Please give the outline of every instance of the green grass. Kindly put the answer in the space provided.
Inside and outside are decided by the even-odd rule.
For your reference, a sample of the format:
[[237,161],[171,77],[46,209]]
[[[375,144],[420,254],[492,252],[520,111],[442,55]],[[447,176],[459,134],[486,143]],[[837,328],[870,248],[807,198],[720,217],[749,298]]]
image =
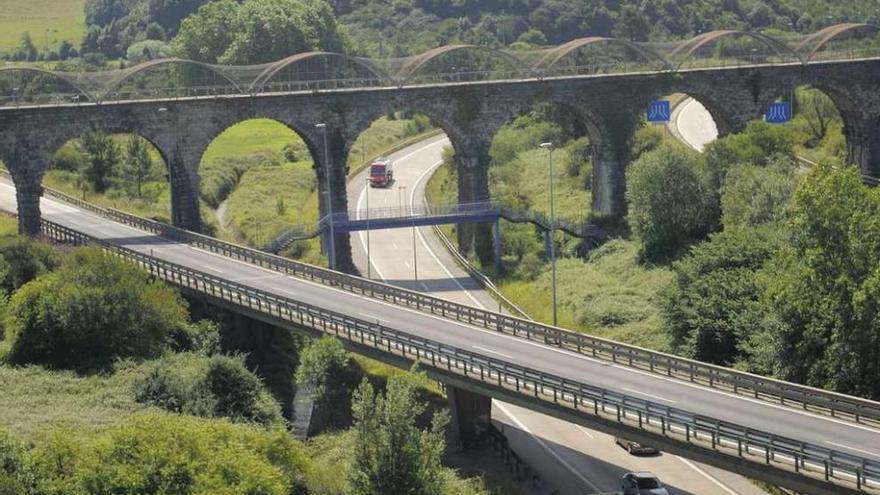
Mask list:
[[[674,278],[671,270],[661,267],[645,267],[638,262],[638,242],[615,239],[593,252],[588,261],[572,258],[559,259],[557,266],[557,283],[560,326],[602,337],[660,350],[668,350],[668,335],[663,331],[658,295]],[[533,281],[517,279],[503,279],[497,284],[502,293],[535,319],[544,322],[552,322],[552,305],[549,266],[544,266],[542,273]]]
[[[643,266],[638,260],[638,242],[625,240],[613,240],[592,253],[587,261],[564,253],[557,266],[558,270],[559,325],[570,329],[661,350],[668,350],[668,336],[663,330],[657,295],[673,278],[668,268]],[[493,199],[549,215],[548,158],[544,150],[528,150],[519,153],[514,160],[490,168],[490,192]],[[552,323],[552,305],[549,263],[541,262],[534,279],[527,278],[520,270],[522,264],[518,265],[507,257],[507,274],[495,280],[500,291],[535,319],[547,323]],[[585,176],[591,167],[581,167],[580,175],[570,176],[565,166],[569,160],[567,148],[554,151],[554,198],[558,217],[579,221],[588,220],[590,212],[590,192],[584,190]],[[426,193],[429,201],[434,204],[448,203],[456,199],[457,181],[449,165],[441,166],[428,183]],[[513,226],[502,222],[502,235],[510,242],[515,237],[523,242],[523,230],[528,230],[525,240],[531,244],[529,250],[544,254],[538,238],[531,227]],[[446,228],[445,232],[454,240],[454,229]],[[564,245],[572,245],[570,238]]]
[[64,39],[78,48],[86,30],[84,10],[85,0],[5,0],[0,8],[0,51],[8,52],[14,50],[19,46],[21,34],[26,31],[30,33],[34,43],[41,51],[45,47],[47,33],[50,49],[56,49]]
[[82,377],[69,372],[49,371],[39,367],[16,368],[0,366],[0,416],[0,427],[8,430],[24,440],[31,440],[47,429],[58,427],[65,427],[86,432],[97,432],[115,424],[122,418],[135,412],[154,409],[135,402],[132,390],[132,373],[122,372],[108,376],[101,375]]

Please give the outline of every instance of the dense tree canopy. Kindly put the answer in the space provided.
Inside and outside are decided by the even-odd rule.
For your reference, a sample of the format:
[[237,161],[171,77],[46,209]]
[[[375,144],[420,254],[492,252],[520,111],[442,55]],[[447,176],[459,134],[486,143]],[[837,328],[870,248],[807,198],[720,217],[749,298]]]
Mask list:
[[880,346],[880,262],[876,254],[880,248],[880,194],[862,184],[858,169],[850,167],[836,169],[823,165],[818,167],[799,185],[789,210],[790,245],[776,256],[769,294],[775,316],[772,328],[776,372],[787,379],[872,398],[880,398],[880,360],[877,353]]
[[106,369],[119,357],[145,358],[157,356],[170,344],[172,337],[188,324],[185,304],[179,295],[138,268],[93,248],[81,248],[70,254],[59,269],[25,285],[11,297],[7,336],[11,341],[10,360],[15,363],[34,363],[52,367],[87,371]]
[[629,219],[632,229],[643,242],[644,254],[648,260],[660,261],[675,255],[690,243],[701,239],[712,230],[717,220],[717,206],[704,163],[697,153],[683,147],[666,145],[644,154],[630,166],[627,178],[627,196],[630,208]]
[[252,0],[239,4],[232,0],[220,0],[206,5],[184,21],[176,42],[181,56],[206,62],[243,65],[276,61],[295,53],[319,50],[339,52],[345,51],[345,44],[331,7],[322,0]]

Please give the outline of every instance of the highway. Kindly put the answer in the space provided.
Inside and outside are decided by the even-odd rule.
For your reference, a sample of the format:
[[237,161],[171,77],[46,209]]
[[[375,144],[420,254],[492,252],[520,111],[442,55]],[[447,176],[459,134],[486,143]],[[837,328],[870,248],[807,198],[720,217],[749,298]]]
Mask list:
[[[505,359],[573,381],[582,381],[620,393],[663,403],[701,415],[776,434],[874,460],[880,460],[880,430],[751,399],[618,365],[425,313],[340,289],[292,277],[247,263],[234,260],[187,245],[169,241],[143,231],[109,221],[98,216],[43,197],[42,210],[46,219],[95,237],[170,262],[186,266],[212,275],[328,310],[378,322],[390,328],[498,359]],[[0,185],[0,208],[15,211],[14,188],[7,181]],[[603,454],[614,451],[605,441],[598,448]]]
[[[690,462],[677,456],[664,454],[656,457],[634,457],[614,443],[613,437],[509,404],[494,401],[492,414],[496,424],[503,429],[513,448],[560,493],[567,495],[608,492],[619,489],[621,477],[628,471],[653,471],[668,485],[672,494],[707,494],[711,493],[748,495],[765,493],[743,477],[708,466]],[[459,302],[489,309],[497,309],[498,303],[458,265],[429,226],[415,229],[415,246],[413,242],[413,229],[392,229],[369,232],[372,278]],[[390,155],[395,164],[395,182],[389,188],[366,188],[367,170],[349,181],[348,192],[354,208],[363,211],[369,198],[371,208],[394,207],[423,204],[426,182],[440,162],[443,148],[449,144],[445,137],[437,137]],[[352,239],[354,260],[362,274],[367,275],[367,232],[357,232]],[[420,279],[415,281],[415,265]],[[417,264],[413,256],[414,248],[417,255]]]
[[672,134],[680,141],[697,151],[702,152],[706,146],[718,137],[717,127],[711,115],[705,107],[696,100],[689,97],[676,106],[673,112],[671,120],[668,126]]

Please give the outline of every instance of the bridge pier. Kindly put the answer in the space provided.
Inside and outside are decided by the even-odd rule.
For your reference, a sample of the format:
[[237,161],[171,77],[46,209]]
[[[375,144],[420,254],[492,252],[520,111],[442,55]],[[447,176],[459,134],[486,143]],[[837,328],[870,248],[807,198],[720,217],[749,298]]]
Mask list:
[[[456,149],[455,163],[457,171],[458,183],[458,203],[462,204],[490,201],[488,167],[491,160],[488,153],[489,146],[487,143],[484,148],[477,144],[470,149]],[[463,224],[458,226],[457,230],[459,251],[466,256],[474,252],[483,265],[490,265],[494,260],[492,225],[479,223],[477,224]]]
[[[329,206],[332,205],[332,210],[335,218],[346,218],[348,212],[347,181],[348,168],[347,163],[348,153],[340,128],[328,126],[325,147],[323,131],[316,130],[301,134],[310,145],[316,165],[320,218],[325,218],[329,213]],[[327,255],[330,267],[341,272],[357,273],[352,257],[350,233],[335,232],[331,244],[330,229],[325,229],[321,236],[321,248],[323,253]],[[330,170],[329,181],[326,174]],[[325,155],[325,148],[329,155]]]
[[604,107],[594,108],[588,114],[592,116],[587,126],[593,152],[592,203],[592,211],[603,216],[617,218],[625,216],[627,211],[626,194],[626,168],[629,164],[632,139],[638,127],[641,109]]
[[858,166],[862,174],[874,177],[880,177],[880,134],[876,130],[880,124],[880,117],[875,118],[866,118],[861,122],[856,122],[844,118],[845,127],[844,132],[847,144],[847,163]]
[[40,202],[43,191],[41,183],[42,173],[38,172],[39,167],[26,166],[19,168],[9,164],[9,168],[15,185],[19,234],[35,237],[41,234],[41,217]]
[[201,232],[202,228],[199,195],[199,178],[198,173],[182,166],[177,172],[172,165],[169,178],[171,193],[171,224],[177,227],[195,232]]
[[491,419],[491,398],[483,395],[450,385],[445,386],[451,416],[451,420],[448,435],[448,445],[466,448],[474,444],[479,438],[481,434],[487,430]]

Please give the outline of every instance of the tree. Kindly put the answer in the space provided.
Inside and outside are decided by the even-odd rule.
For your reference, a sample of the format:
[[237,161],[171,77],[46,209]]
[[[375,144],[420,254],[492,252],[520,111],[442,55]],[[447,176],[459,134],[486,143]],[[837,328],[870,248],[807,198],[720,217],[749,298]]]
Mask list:
[[113,140],[110,134],[102,130],[92,130],[85,133],[80,139],[80,146],[82,151],[86,156],[86,167],[82,172],[84,177],[96,193],[104,193],[109,186],[110,179],[119,162],[120,151],[118,146]]
[[756,226],[768,223],[781,223],[784,219],[785,209],[794,193],[797,164],[789,158],[779,157],[775,162],[765,167],[744,164],[734,168],[730,171],[722,189],[721,201],[722,209],[722,223],[726,229],[742,226]]
[[324,0],[252,0],[239,4],[232,0],[222,0],[204,5],[193,15],[183,21],[176,41],[179,52],[182,57],[213,63],[236,64],[254,64],[276,61],[296,53],[317,50],[340,52],[345,50],[345,44],[332,9]]
[[749,362],[749,351],[753,338],[762,326],[766,311],[763,301],[765,286],[759,272],[780,247],[780,238],[772,228],[757,229],[748,227],[729,230],[713,235],[709,241],[697,245],[682,259],[674,264],[675,280],[663,296],[662,310],[666,326],[670,332],[676,352],[698,360],[728,366],[740,362]]
[[94,248],[80,248],[69,254],[59,269],[24,285],[12,297],[9,303],[7,337],[11,342],[10,361],[17,364],[39,364],[54,368],[88,371],[108,369],[117,358],[154,358],[166,349],[172,338],[187,322],[186,304],[178,294],[140,269]]
[[134,186],[134,192],[139,199],[142,195],[142,185],[151,176],[152,166],[152,162],[146,140],[136,135],[131,135],[127,143],[124,175],[130,186]]
[[796,105],[799,116],[802,116],[810,133],[810,139],[809,146],[814,147],[824,139],[832,122],[841,120],[841,116],[834,102],[826,95],[822,92],[818,90],[810,88],[796,90]]
[[300,355],[300,363],[296,371],[295,379],[298,387],[307,387],[316,403],[324,414],[328,416],[328,424],[338,427],[340,405],[348,403],[350,398],[353,381],[353,376],[349,369],[349,356],[338,339],[330,336],[326,336],[309,343],[302,351]]
[[797,144],[804,141],[798,131],[790,126],[771,125],[760,121],[754,121],[749,123],[744,131],[738,134],[733,134],[717,140],[711,143],[706,147],[705,154],[712,181],[713,188],[717,191],[721,190],[729,170],[735,166],[742,164],[750,164],[760,166],[766,166],[770,161],[782,156],[794,158],[794,149]]
[[28,61],[36,61],[38,57],[39,52],[32,40],[30,33],[26,31],[22,33],[16,58],[19,60]]
[[447,412],[434,414],[429,430],[420,430],[416,425],[416,419],[426,411],[426,404],[419,401],[416,380],[411,376],[390,378],[385,394],[377,393],[369,382],[365,379],[356,391],[352,407],[355,421],[355,460],[351,475],[351,481],[355,495],[409,494],[432,495],[442,493],[442,472],[441,457],[445,449],[444,431],[449,420]]
[[627,180],[627,195],[630,207],[629,220],[634,231],[643,243],[643,255],[650,261],[661,261],[675,255],[692,241],[700,239],[712,231],[718,219],[717,207],[704,166],[699,155],[680,146],[666,145],[645,154],[632,164]]
[[633,41],[647,41],[651,31],[651,20],[640,9],[632,5],[624,5],[621,9],[615,30],[615,36]]
[[775,257],[768,295],[774,314],[769,338],[775,343],[774,355],[766,361],[773,363],[776,373],[789,380],[874,399],[880,398],[880,360],[877,355],[880,343],[880,260],[876,255],[880,248],[880,193],[863,185],[858,169],[854,167],[833,168],[825,164],[817,166],[799,185],[789,210],[788,226],[790,245]]

